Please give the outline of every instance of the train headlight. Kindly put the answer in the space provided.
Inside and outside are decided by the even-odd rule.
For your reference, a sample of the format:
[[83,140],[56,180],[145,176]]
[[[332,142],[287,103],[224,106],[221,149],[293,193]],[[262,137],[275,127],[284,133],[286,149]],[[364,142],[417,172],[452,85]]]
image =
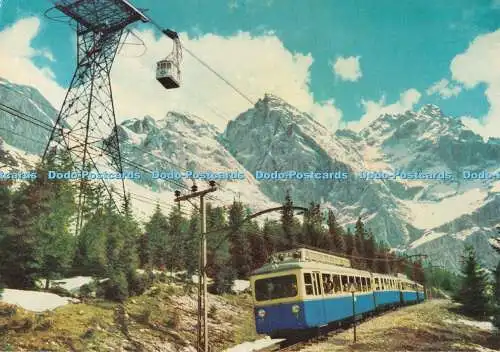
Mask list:
[[260,318],[264,318],[266,314],[266,311],[263,309],[259,309],[257,313],[258,317]]
[[292,307],[292,311],[294,314],[298,314],[300,311],[300,306],[298,305],[293,305]]

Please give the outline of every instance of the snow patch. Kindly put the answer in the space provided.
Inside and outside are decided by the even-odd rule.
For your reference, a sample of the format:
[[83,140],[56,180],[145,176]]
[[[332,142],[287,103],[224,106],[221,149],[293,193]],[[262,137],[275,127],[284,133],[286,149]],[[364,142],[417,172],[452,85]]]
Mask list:
[[33,291],[10,289],[4,289],[3,295],[0,301],[10,304],[18,305],[24,309],[36,312],[42,312],[48,310],[52,310],[65,305],[72,301],[72,298],[62,297],[52,293]]
[[237,293],[242,292],[250,288],[250,282],[247,280],[235,280],[232,287],[232,290]]
[[50,286],[51,284],[51,287],[57,286],[62,288],[72,293],[77,292],[79,291],[82,286],[90,283],[93,281],[93,277],[78,276],[77,277],[67,278],[59,280],[51,281]]
[[415,248],[426,243],[437,239],[448,234],[441,232],[435,232],[431,231],[429,232],[424,233],[424,235],[409,245],[409,248]]
[[473,189],[464,193],[444,199],[438,202],[432,202],[402,201],[410,211],[409,221],[416,227],[422,229],[434,228],[451,221],[463,215],[472,213],[479,208],[484,205],[485,198],[487,197],[487,191],[479,189]]
[[257,351],[264,348],[272,346],[280,342],[284,341],[284,339],[272,339],[268,337],[263,339],[262,339],[251,342],[245,342],[239,345],[233,347],[229,349],[225,350],[225,352],[246,352]]
[[463,319],[459,319],[455,321],[453,320],[446,319],[442,322],[453,324],[459,323],[470,326],[475,327],[482,330],[493,331],[497,330],[493,325],[491,322],[479,321],[467,320]]

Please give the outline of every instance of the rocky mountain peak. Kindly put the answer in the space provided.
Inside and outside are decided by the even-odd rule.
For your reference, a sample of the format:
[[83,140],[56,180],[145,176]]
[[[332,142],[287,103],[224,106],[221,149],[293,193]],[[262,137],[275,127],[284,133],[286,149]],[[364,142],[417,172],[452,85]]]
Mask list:
[[444,117],[444,115],[442,111],[438,106],[431,104],[427,104],[423,106],[422,106],[418,112],[419,116],[420,115],[431,117]]

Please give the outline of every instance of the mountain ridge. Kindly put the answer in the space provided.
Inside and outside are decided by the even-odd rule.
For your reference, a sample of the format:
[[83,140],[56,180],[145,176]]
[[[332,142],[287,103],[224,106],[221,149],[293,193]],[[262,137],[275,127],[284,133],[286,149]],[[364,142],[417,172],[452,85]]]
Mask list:
[[[274,206],[283,201],[285,190],[291,190],[295,204],[307,204],[310,200],[320,201],[324,207],[332,207],[342,225],[351,227],[360,215],[380,240],[409,253],[422,251],[430,253],[438,247],[442,251],[441,256],[430,257],[434,261],[445,264],[451,269],[458,270],[458,259],[464,243],[471,243],[480,251],[489,267],[495,266],[498,257],[486,244],[496,233],[489,223],[497,221],[494,209],[499,205],[500,181],[492,180],[467,181],[460,178],[448,181],[391,179],[362,180],[355,176],[362,171],[393,171],[398,169],[427,171],[444,170],[457,172],[465,168],[494,170],[498,169],[495,162],[500,155],[500,140],[491,139],[486,142],[459,122],[448,117],[435,105],[424,106],[417,112],[409,111],[402,114],[383,114],[358,133],[348,130],[329,131],[324,126],[279,97],[267,94],[254,106],[231,120],[223,131],[198,116],[171,111],[159,120],[149,116],[124,120],[118,127],[123,157],[148,169],[171,170],[179,167],[199,171],[243,171],[246,179],[239,181],[221,181],[222,192],[217,192],[217,198],[228,203],[237,197],[255,209],[261,210]],[[344,171],[354,176],[346,180],[257,180],[254,173],[260,169],[264,171],[312,171],[319,170]],[[169,182],[129,184],[137,192],[150,195],[171,194],[175,187]],[[41,142],[48,139],[48,131],[37,129],[26,122],[15,130],[30,138],[32,132]],[[48,113],[36,115],[36,101],[13,102],[24,108],[23,112],[50,122]],[[21,138],[11,138],[8,144],[31,153],[34,148]],[[4,130],[0,129],[0,137],[4,137],[11,126],[7,124]],[[154,188],[159,189],[163,193],[155,193]]]

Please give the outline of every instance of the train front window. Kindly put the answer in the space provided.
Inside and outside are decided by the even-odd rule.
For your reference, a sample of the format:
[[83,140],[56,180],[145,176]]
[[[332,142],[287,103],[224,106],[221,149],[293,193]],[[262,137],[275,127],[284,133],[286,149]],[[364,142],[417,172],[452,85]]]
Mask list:
[[257,301],[261,301],[268,300],[284,298],[294,297],[298,294],[297,287],[297,280],[295,275],[284,275],[286,276],[270,277],[272,278],[260,279],[255,281],[255,297]]

